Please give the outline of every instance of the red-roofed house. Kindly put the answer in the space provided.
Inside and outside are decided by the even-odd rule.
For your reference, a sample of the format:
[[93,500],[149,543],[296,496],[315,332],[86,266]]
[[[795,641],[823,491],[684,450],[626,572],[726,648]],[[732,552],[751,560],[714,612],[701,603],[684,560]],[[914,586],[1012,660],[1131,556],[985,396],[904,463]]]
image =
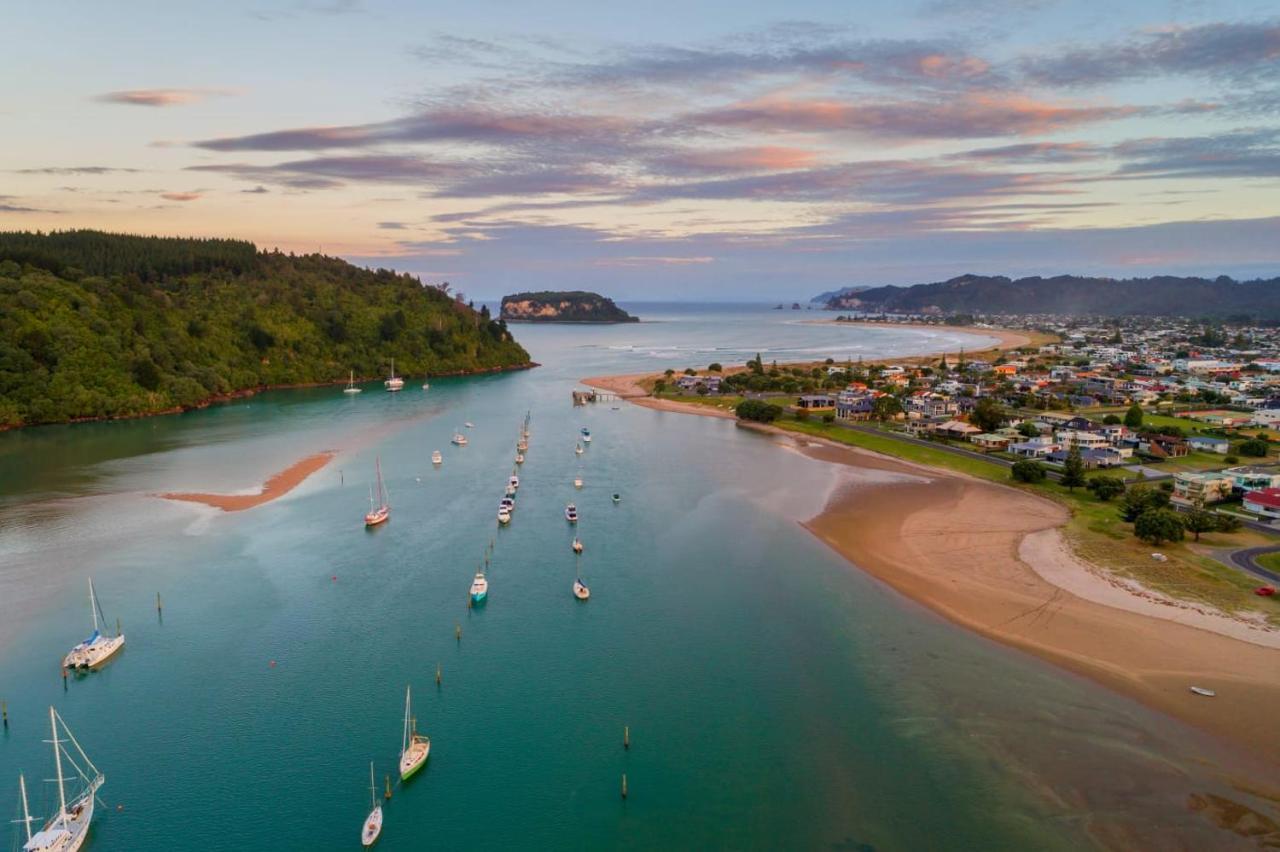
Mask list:
[[1280,488],[1271,487],[1247,492],[1243,498],[1243,505],[1246,510],[1269,518],[1280,518]]

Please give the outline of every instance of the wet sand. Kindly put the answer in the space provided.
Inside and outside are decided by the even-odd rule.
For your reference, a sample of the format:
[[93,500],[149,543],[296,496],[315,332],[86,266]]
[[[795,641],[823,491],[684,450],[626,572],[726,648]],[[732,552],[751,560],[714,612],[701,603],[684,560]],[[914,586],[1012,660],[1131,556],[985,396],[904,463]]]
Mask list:
[[[996,338],[997,344],[982,351],[1014,349],[1032,344],[1033,337],[1027,332],[1013,329],[970,326],[954,326],[926,323],[875,322],[854,320],[840,321],[832,319],[805,321],[814,324],[865,327],[920,329],[961,333]],[[982,354],[976,350],[971,355]]]
[[251,494],[182,493],[164,493],[158,496],[172,500],[201,503],[229,512],[242,511],[274,500],[290,492],[303,482],[308,476],[324,467],[336,454],[331,451],[325,451],[304,458],[266,480],[259,492]]

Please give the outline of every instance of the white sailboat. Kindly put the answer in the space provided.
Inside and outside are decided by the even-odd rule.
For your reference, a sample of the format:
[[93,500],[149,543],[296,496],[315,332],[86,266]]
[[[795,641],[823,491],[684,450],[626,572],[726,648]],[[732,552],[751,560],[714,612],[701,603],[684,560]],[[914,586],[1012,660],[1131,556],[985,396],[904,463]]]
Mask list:
[[521,453],[518,452],[516,455],[514,460],[517,465],[522,465],[525,460],[525,456]]
[[394,368],[394,359],[392,357],[390,375],[384,382],[385,389],[389,392],[396,392],[402,390],[404,386],[404,382],[403,378],[397,377]]
[[380,467],[380,456],[376,460],[377,486],[377,501],[375,505],[375,497],[371,488],[370,493],[370,509],[365,518],[365,527],[372,527],[386,522],[389,518],[389,498],[382,479]]
[[575,598],[584,601],[588,600],[590,596],[590,590],[580,578],[576,578],[573,585],[573,593]]
[[[105,783],[105,776],[93,765],[61,718],[51,705],[50,717],[59,799],[59,811],[47,821],[41,830],[33,835],[24,779],[20,776],[22,806],[27,838],[22,848],[23,852],[77,852],[86,841],[93,815],[96,791]],[[63,768],[64,756],[84,784],[84,788],[68,803]],[[79,765],[70,751],[63,747],[68,743],[74,746],[85,767]],[[67,739],[59,739],[59,722]]]
[[89,583],[90,598],[93,621],[93,633],[86,639],[71,649],[63,660],[63,667],[68,668],[95,668],[119,651],[125,644],[125,637],[117,629],[117,635],[113,637],[103,636],[100,631],[104,621],[91,577]]
[[575,451],[574,449],[575,454],[581,455],[584,451],[583,445],[580,442],[575,445]]
[[571,548],[575,554],[580,554],[584,551],[584,546],[580,538],[575,536],[571,544]]
[[370,766],[371,787],[371,811],[364,822],[361,835],[362,845],[367,848],[373,845],[379,838],[383,823],[383,814],[381,806],[378,802],[373,763],[371,761]]
[[407,685],[402,747],[399,764],[400,778],[406,780],[419,771],[428,759],[430,750],[430,737],[416,733],[416,720],[411,717],[411,706],[410,687]]
[[349,374],[349,381],[343,392],[346,394],[357,394],[362,392],[362,389],[355,386],[354,381],[354,371],[352,370]]
[[468,441],[467,437],[459,430],[455,430],[451,440],[452,443],[458,446],[463,446],[467,445]]

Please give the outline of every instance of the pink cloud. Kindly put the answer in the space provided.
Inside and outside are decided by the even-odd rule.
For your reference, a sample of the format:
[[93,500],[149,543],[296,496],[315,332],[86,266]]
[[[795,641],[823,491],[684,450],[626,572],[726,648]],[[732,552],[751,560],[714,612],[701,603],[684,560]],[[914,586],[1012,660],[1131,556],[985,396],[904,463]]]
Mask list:
[[154,107],[166,107],[184,105],[198,102],[210,97],[229,94],[227,90],[213,89],[141,89],[108,92],[97,96],[96,100],[108,103]]
[[660,159],[659,165],[680,170],[715,172],[746,171],[779,171],[806,168],[815,164],[816,152],[799,148],[780,146],[754,146],[729,149],[714,150],[682,151]]
[[202,194],[197,192],[169,192],[161,194],[161,198],[172,201],[186,202],[198,200],[202,197]]

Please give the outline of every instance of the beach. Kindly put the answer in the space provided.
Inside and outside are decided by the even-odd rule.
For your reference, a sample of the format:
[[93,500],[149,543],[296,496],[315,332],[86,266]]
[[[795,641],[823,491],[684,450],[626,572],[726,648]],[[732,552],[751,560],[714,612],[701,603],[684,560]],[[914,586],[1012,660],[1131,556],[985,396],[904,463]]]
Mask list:
[[258,506],[283,496],[297,487],[308,477],[325,466],[336,454],[331,451],[323,451],[304,458],[268,478],[257,492],[246,494],[225,494],[194,492],[173,492],[159,494],[165,499],[188,502],[195,502],[214,507],[226,512],[237,512]]
[[[823,511],[803,525],[855,567],[878,578],[902,594],[976,633],[1043,658],[1190,724],[1272,764],[1280,764],[1280,738],[1276,737],[1275,709],[1280,706],[1280,632],[1165,598],[1091,570],[1070,552],[1058,531],[1070,517],[1065,506],[1020,490],[753,423],[749,428],[771,434],[777,442],[829,463],[913,475],[893,484],[864,484],[836,489]],[[588,384],[613,391],[644,407],[703,416],[733,417],[727,409],[635,395],[642,375],[585,379]],[[1217,696],[1209,699],[1189,692],[1192,685],[1215,689]]]
[[1013,329],[972,326],[955,326],[927,323],[891,322],[876,322],[853,320],[822,319],[804,321],[810,324],[833,325],[878,328],[922,329],[960,333],[996,338],[998,342],[993,347],[968,353],[974,355],[995,350],[1013,349],[1034,344],[1033,333]]

